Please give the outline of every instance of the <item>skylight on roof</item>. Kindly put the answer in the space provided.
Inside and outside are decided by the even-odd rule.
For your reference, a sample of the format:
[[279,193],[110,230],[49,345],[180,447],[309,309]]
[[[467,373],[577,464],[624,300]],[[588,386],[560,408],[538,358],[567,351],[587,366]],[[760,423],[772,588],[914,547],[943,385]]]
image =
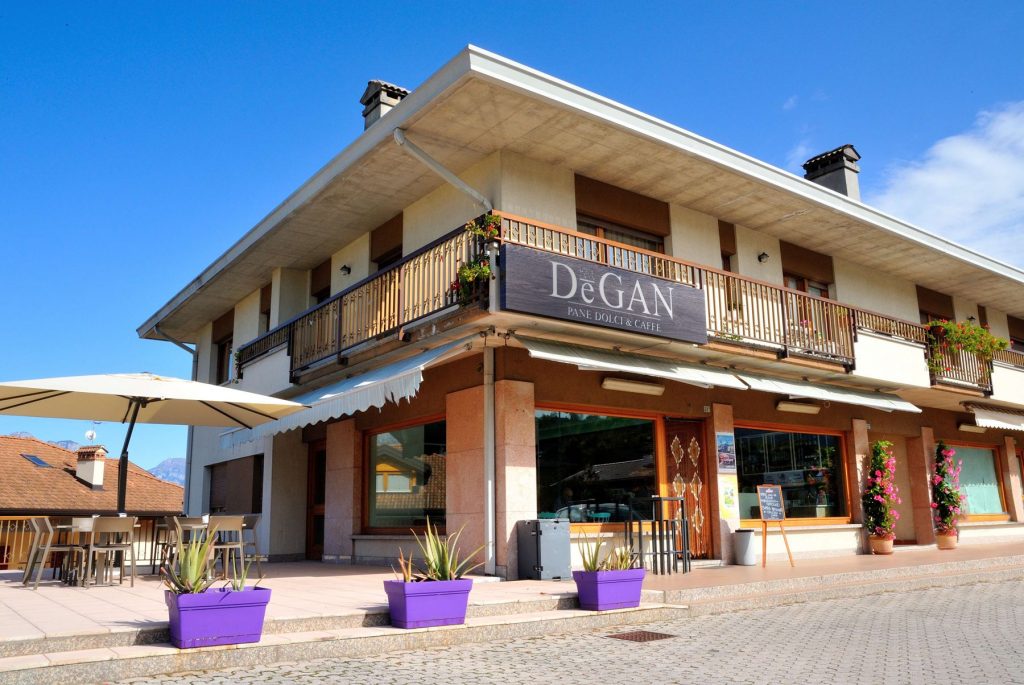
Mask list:
[[34,465],[38,467],[45,468],[51,468],[51,465],[36,455],[22,453],[21,457],[22,456]]

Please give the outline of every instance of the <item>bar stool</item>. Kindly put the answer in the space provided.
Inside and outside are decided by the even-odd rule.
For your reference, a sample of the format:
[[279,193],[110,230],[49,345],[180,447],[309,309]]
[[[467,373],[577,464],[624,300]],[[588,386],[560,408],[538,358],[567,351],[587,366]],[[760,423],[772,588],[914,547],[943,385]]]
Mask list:
[[[30,520],[33,530],[33,540],[23,576],[23,584],[28,584],[33,566],[38,563],[38,568],[32,590],[37,590],[47,559],[51,554],[62,553],[68,555],[68,559],[73,559],[78,551],[78,547],[69,543],[59,544],[54,544],[55,531],[47,517],[37,517]],[[57,568],[54,566],[54,577],[57,573]]]

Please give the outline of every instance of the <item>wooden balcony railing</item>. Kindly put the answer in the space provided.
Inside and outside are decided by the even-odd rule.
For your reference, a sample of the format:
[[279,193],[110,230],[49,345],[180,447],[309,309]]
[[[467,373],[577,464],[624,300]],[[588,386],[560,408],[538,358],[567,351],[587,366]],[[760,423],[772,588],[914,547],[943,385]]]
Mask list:
[[469,234],[461,227],[409,255],[389,268],[376,273],[288,321],[238,349],[239,368],[287,342],[292,374],[337,355],[361,343],[393,332],[403,326],[455,304],[459,295],[451,288],[461,264],[475,259],[482,254],[483,246],[479,237]]
[[[557,226],[544,224],[501,212],[493,212],[501,218],[499,240],[633,271],[703,289],[707,307],[707,330],[712,340],[729,341],[775,351],[781,355],[795,355],[833,362],[852,368],[855,362],[854,342],[857,330],[869,331],[923,345],[932,370],[933,382],[970,387],[991,392],[991,365],[969,355],[929,348],[927,329],[919,324],[852,307],[797,291]],[[239,349],[239,365],[246,364],[287,341],[293,374],[365,342],[394,332],[402,326],[458,303],[452,288],[460,264],[479,258],[484,248],[480,238],[459,228],[413,253],[386,270],[378,272]],[[998,353],[996,359],[1024,367],[1024,354],[1008,351]],[[936,354],[943,355],[943,366],[936,364]]]
[[236,363],[239,369],[279,347],[288,343],[288,327],[279,327],[264,334],[238,349],[236,357]]
[[1018,367],[1024,368],[1024,353],[1010,349],[995,351],[993,359],[1000,362]]
[[992,363],[975,354],[957,349],[944,341],[930,343],[928,350],[929,365],[933,383],[965,387],[972,390],[979,390],[987,394],[992,393]]
[[637,248],[559,227],[542,224],[496,211],[502,218],[501,238],[505,241],[648,274],[705,290],[707,307],[707,329],[710,335],[720,339],[759,344],[790,354],[806,355],[852,365],[854,361],[853,310],[843,305],[794,290],[742,277],[726,272],[686,262],[666,255]]

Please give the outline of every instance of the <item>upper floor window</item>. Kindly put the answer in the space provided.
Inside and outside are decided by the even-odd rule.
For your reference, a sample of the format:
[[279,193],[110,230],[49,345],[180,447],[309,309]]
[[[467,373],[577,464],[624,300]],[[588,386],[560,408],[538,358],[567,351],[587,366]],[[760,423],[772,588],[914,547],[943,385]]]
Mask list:
[[320,304],[330,298],[331,292],[331,259],[329,258],[312,270],[310,276],[310,297],[314,304]]
[[829,285],[825,283],[817,281],[791,274],[784,274],[784,280],[786,287],[800,291],[819,298],[829,299]]
[[233,370],[233,344],[234,310],[233,308],[213,322],[212,339],[213,346],[212,355],[214,366],[212,370],[213,380],[216,384],[222,384],[231,379]]

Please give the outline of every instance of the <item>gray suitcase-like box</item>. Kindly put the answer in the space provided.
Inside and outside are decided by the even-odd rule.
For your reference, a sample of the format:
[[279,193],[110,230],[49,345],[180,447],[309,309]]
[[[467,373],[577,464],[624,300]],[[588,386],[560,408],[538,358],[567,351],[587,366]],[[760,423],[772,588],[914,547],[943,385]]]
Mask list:
[[518,578],[524,579],[546,580],[571,578],[571,552],[569,531],[570,523],[568,519],[520,520],[517,525],[518,547]]

